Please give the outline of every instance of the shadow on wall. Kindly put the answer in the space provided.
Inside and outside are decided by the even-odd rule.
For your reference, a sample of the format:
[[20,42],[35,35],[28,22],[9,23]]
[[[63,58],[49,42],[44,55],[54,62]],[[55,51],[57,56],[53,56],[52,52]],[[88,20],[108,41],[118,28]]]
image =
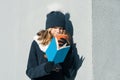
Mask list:
[[[73,31],[74,31],[72,23],[70,20],[70,14],[68,13],[65,14],[66,28],[65,26],[66,31],[70,33],[72,40],[71,38],[71,43],[73,44],[71,44],[73,49],[72,50],[72,54],[73,52],[72,57],[74,61],[73,60],[72,70],[71,68],[70,72],[71,77],[72,75],[71,80],[75,80],[74,79],[76,76],[78,69],[82,66],[83,60],[84,62],[85,57],[81,56],[78,55],[78,52],[76,47],[76,43],[74,43],[73,38]],[[67,80],[67,79],[66,78],[66,80]]]

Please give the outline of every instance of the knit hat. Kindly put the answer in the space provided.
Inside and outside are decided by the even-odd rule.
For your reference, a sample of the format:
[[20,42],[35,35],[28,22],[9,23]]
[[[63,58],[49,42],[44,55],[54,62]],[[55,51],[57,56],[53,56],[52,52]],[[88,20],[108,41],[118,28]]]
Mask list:
[[48,14],[47,15],[46,25],[46,29],[55,27],[56,26],[62,27],[65,28],[65,16],[62,12],[58,11],[53,11]]

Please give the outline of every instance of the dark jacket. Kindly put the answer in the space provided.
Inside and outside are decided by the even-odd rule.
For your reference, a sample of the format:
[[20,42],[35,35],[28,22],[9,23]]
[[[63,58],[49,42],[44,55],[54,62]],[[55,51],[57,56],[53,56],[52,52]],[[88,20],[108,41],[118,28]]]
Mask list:
[[[29,78],[31,78],[31,80],[66,80],[64,79],[68,80],[72,80],[70,78],[74,77],[72,75],[72,73],[73,75],[72,70],[74,70],[74,75],[76,75],[77,71],[77,69],[74,69],[74,58],[73,54],[72,47],[71,48],[69,51],[69,52],[66,57],[64,62],[60,64],[62,66],[62,70],[58,71],[60,72],[55,72],[47,73],[44,68],[45,64],[49,61],[45,58],[44,59],[44,54],[45,54],[40,48],[36,41],[34,40],[32,43],[30,51],[29,56],[27,67],[26,73]],[[74,78],[72,79],[74,80]]]

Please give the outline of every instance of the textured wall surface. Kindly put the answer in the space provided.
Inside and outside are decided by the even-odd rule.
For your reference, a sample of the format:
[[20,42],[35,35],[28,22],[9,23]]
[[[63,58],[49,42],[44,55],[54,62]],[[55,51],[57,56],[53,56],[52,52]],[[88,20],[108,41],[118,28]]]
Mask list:
[[92,50],[93,48],[93,64],[94,80],[120,80],[120,48],[120,0],[92,0],[92,10],[93,14],[92,18],[93,32],[93,45]]

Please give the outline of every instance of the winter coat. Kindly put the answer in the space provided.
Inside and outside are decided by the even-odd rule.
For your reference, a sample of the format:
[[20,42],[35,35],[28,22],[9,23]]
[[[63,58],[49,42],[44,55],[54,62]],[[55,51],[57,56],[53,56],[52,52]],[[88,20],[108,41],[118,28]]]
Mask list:
[[27,76],[32,80],[74,80],[75,77],[77,72],[77,68],[75,66],[76,62],[75,64],[74,58],[75,60],[74,56],[73,51],[74,53],[72,46],[70,49],[63,63],[60,63],[60,64],[62,68],[59,72],[54,72],[54,71],[50,73],[47,73],[44,68],[45,64],[48,62],[47,58],[44,58],[45,51],[40,48],[40,46],[36,40],[33,40],[32,44],[31,45],[29,56],[28,61],[26,72]]

